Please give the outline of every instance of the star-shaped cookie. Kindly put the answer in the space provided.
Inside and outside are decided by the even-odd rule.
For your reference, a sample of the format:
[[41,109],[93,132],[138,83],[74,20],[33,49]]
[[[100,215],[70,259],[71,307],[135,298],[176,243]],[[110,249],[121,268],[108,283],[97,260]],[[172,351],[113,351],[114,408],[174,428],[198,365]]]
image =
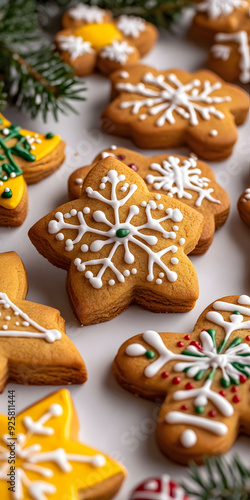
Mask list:
[[[123,467],[105,454],[83,444],[78,439],[79,423],[69,391],[65,390],[60,390],[33,405],[17,415],[14,423],[4,415],[0,415],[0,494],[1,500],[58,500],[64,498],[68,500],[81,500],[87,498],[96,499],[104,498],[108,500],[114,496],[119,489],[124,479],[126,473]],[[10,449],[13,449],[14,462],[10,462]]]
[[205,163],[200,161],[193,155],[188,158],[178,155],[157,155],[149,158],[136,152],[113,145],[100,153],[93,161],[91,165],[82,167],[73,172],[69,178],[68,183],[69,199],[75,199],[81,197],[83,180],[97,161],[110,155],[120,160],[140,175],[146,183],[149,190],[180,200],[196,210],[204,216],[204,223],[202,233],[198,243],[191,254],[202,254],[206,252],[213,240],[215,230],[222,226],[225,222],[229,213],[230,201],[229,197],[223,188],[216,182],[214,174],[211,168]]
[[111,12],[99,8],[95,6],[89,6],[80,4],[71,8],[64,14],[62,22],[65,29],[57,33],[55,40],[57,47],[61,54],[63,59],[75,69],[75,73],[80,76],[84,76],[92,73],[96,68],[103,73],[106,74],[118,69],[122,69],[125,64],[129,65],[137,63],[140,57],[144,56],[153,47],[158,35],[157,29],[150,23],[139,17],[124,15],[114,19]]
[[0,253],[0,264],[1,268],[0,281],[0,393],[4,390],[5,385],[9,381],[22,384],[53,385],[84,383],[87,378],[86,368],[82,359],[76,348],[66,335],[64,321],[60,315],[59,311],[50,307],[26,301],[28,286],[27,275],[22,261],[15,252]]
[[159,333],[149,330],[126,341],[120,349],[114,362],[114,373],[119,383],[134,394],[151,399],[164,400],[158,419],[157,432],[157,441],[163,452],[173,460],[185,464],[192,460],[200,463],[204,456],[226,453],[235,441],[240,429],[250,435],[249,407],[250,347],[250,297],[245,295],[224,297],[207,307],[198,320],[192,333]]
[[202,70],[192,74],[179,69],[163,71],[144,65],[139,65],[125,68],[126,72],[115,71],[110,77],[112,85],[112,101],[102,114],[102,127],[109,133],[130,137],[136,145],[144,149],[172,148],[186,145],[200,157],[214,161],[222,160],[230,156],[237,138],[237,125],[242,124],[247,118],[249,107],[249,95],[237,86],[227,84],[220,78],[210,71]]
[[46,257],[51,263],[68,271],[67,282],[68,294],[75,313],[82,324],[86,325],[111,319],[127,308],[134,301],[146,308],[156,312],[185,311],[193,307],[198,297],[198,285],[196,273],[186,254],[190,253],[196,245],[201,233],[203,224],[203,216],[177,200],[155,193],[149,192],[145,183],[137,173],[115,158],[108,157],[95,165],[84,181],[81,198],[69,202],[53,211],[35,224],[29,231],[30,239],[40,253]]

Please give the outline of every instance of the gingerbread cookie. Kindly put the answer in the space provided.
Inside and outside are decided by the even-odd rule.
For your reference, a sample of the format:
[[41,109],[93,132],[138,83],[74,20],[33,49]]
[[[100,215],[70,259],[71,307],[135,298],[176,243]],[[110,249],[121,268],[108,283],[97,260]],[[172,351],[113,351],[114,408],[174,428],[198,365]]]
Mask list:
[[173,499],[178,500],[190,500],[185,494],[184,490],[166,474],[162,475],[164,476],[150,478],[142,482],[132,493],[130,500],[169,500]]
[[7,382],[11,381],[22,384],[53,385],[84,383],[87,378],[86,370],[83,360],[75,347],[66,335],[64,321],[58,310],[42,305],[29,302],[25,300],[28,289],[28,281],[24,266],[18,255],[14,252],[0,253],[0,265],[1,269],[0,280],[0,365],[1,369],[0,384],[0,392],[2,392]]
[[250,187],[248,187],[240,197],[238,201],[238,207],[239,213],[242,219],[246,224],[250,226]]
[[206,41],[211,42],[213,39],[215,34],[219,32],[232,33],[242,30],[244,30],[250,33],[250,20],[249,16],[250,2],[249,0],[201,0],[197,5],[197,11],[193,19],[191,30],[191,35],[198,39],[200,41]]
[[202,231],[203,216],[177,200],[155,193],[150,193],[141,177],[121,162],[110,156],[96,164],[85,179],[81,198],[67,203],[55,210],[39,221],[30,229],[29,234],[31,240],[39,252],[55,265],[68,270],[67,287],[69,297],[75,313],[81,323],[86,325],[111,319],[126,309],[132,301],[147,309],[157,312],[165,312],[169,311],[184,312],[194,307],[198,294],[198,283],[194,268],[187,256],[195,247]]
[[203,70],[191,74],[181,70],[160,71],[148,66],[140,66],[126,68],[126,73],[118,71],[111,74],[112,90],[112,101],[102,114],[104,130],[119,135],[131,137],[137,146],[145,149],[170,148],[186,145],[199,156],[209,160],[222,160],[230,156],[237,138],[237,132],[236,125],[242,124],[247,118],[249,107],[249,95],[237,86],[227,84],[214,73]]
[[215,230],[222,226],[225,222],[228,216],[230,205],[230,200],[227,194],[221,186],[217,184],[212,169],[206,164],[200,161],[195,156],[186,157],[174,155],[159,155],[149,158],[133,151],[123,148],[119,148],[114,145],[102,152],[96,157],[91,165],[79,168],[69,177],[68,186],[69,195],[70,199],[75,199],[81,197],[83,180],[97,161],[110,155],[120,160],[139,174],[145,181],[149,190],[165,194],[170,197],[178,199],[190,206],[199,212],[204,216],[204,224],[200,239],[192,254],[201,254],[206,252],[213,240]]
[[238,81],[244,84],[250,83],[250,41],[249,34],[245,31],[240,31],[236,33],[218,33],[215,37],[215,44],[211,47],[208,62],[208,67],[226,80],[229,81]]
[[[101,499],[109,500],[118,492],[126,474],[125,469],[118,463],[107,455],[81,443],[78,439],[79,424],[76,412],[69,391],[64,389],[52,394],[21,412],[17,415],[15,420],[0,414],[1,443],[0,450],[0,494],[1,500],[59,500],[64,498],[68,500]],[[14,461],[9,459],[14,456]]]
[[111,13],[95,6],[89,6],[80,4],[68,10],[63,17],[63,26],[67,28],[57,33],[55,40],[58,49],[61,54],[63,59],[75,69],[75,73],[79,76],[85,76],[92,73],[96,68],[104,74],[108,74],[125,66],[134,64],[153,47],[158,35],[157,29],[151,24],[138,17],[124,15],[114,20]]
[[177,333],[159,333],[149,330],[125,342],[120,349],[114,362],[114,373],[119,383],[125,388],[137,395],[151,399],[164,399],[158,418],[157,433],[158,443],[163,452],[173,460],[185,464],[191,459],[200,463],[204,456],[226,453],[234,442],[240,429],[250,435],[249,407],[250,347],[250,297],[242,295],[225,297],[213,303],[202,313],[191,334]]

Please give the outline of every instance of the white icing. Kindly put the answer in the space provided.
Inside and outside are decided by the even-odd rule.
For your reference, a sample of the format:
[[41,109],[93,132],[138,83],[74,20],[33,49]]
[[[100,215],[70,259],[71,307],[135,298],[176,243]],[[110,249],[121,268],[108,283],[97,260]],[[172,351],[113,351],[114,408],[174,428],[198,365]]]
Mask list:
[[[145,97],[145,99],[138,99],[134,98],[130,101],[123,100],[120,105],[120,109],[127,109],[131,108],[131,113],[135,115],[139,113],[142,107],[148,108],[147,115],[156,115],[160,114],[156,121],[156,126],[162,127],[165,123],[174,124],[175,122],[174,112],[183,118],[187,119],[190,125],[195,126],[199,124],[198,115],[204,120],[209,120],[213,116],[219,119],[224,119],[225,115],[214,105],[231,101],[231,97],[227,96],[217,96],[213,94],[216,90],[221,89],[222,85],[219,81],[211,85],[208,79],[202,83],[198,78],[184,85],[175,74],[170,74],[165,77],[163,74],[155,76],[149,72],[142,77],[142,81],[136,84],[118,82],[115,87],[119,90]],[[146,87],[148,83],[151,87]]]
[[184,489],[172,481],[169,475],[165,474],[159,477],[148,479],[141,484],[139,486],[133,493],[130,500],[187,500]]
[[87,23],[101,23],[103,22],[104,10],[101,9],[96,6],[91,6],[80,4],[73,8],[72,8],[68,11],[71,18],[72,18],[76,20],[82,20],[86,22]]
[[129,77],[129,73],[126,71],[121,71],[119,75],[120,78],[127,79]]
[[66,51],[70,54],[70,60],[73,61],[79,57],[85,54],[94,52],[93,51],[91,47],[91,43],[87,41],[84,41],[82,37],[80,36],[73,36],[75,35],[67,36],[62,36],[62,35],[57,37],[57,41],[59,46],[61,50]]
[[207,13],[208,17],[211,19],[215,19],[224,16],[228,16],[233,13],[237,9],[247,6],[249,4],[244,0],[204,0],[203,2],[198,4],[197,9],[198,11]]
[[218,131],[215,129],[214,129],[210,131],[209,135],[213,137],[216,137],[218,135]]
[[193,425],[200,428],[210,431],[210,432],[220,436],[227,434],[228,430],[227,426],[224,423],[201,417],[194,415],[189,414],[185,414],[177,411],[173,411],[168,413],[165,417],[165,421],[169,424],[182,424]]
[[215,189],[207,187],[211,181],[209,178],[201,176],[202,172],[197,166],[196,161],[191,158],[183,160],[181,164],[179,158],[174,156],[169,156],[167,159],[162,161],[162,164],[154,163],[150,164],[150,169],[158,173],[155,176],[150,174],[146,176],[146,180],[150,185],[152,184],[154,189],[159,190],[161,189],[167,192],[168,196],[172,197],[176,194],[179,199],[185,198],[186,199],[192,199],[192,194],[184,190],[186,189],[199,193],[195,203],[196,206],[201,206],[203,199],[206,199],[211,202],[216,203],[222,203],[211,196]]
[[[27,495],[34,500],[48,500],[46,494],[56,494],[56,486],[40,478],[53,478],[53,470],[48,466],[39,465],[44,462],[53,463],[64,473],[68,473],[72,470],[72,466],[70,462],[81,463],[87,463],[96,468],[105,466],[106,460],[104,456],[100,454],[91,455],[75,454],[68,453],[62,448],[53,449],[48,451],[49,445],[49,437],[55,433],[53,427],[45,426],[48,421],[54,418],[59,418],[63,413],[63,409],[61,405],[57,404],[53,404],[48,409],[36,422],[29,416],[23,417],[23,423],[27,430],[27,434],[16,434],[15,455],[21,464],[15,471],[15,491],[10,494],[13,499],[18,500],[25,500]],[[9,480],[9,465],[8,467],[9,451],[8,446],[11,439],[9,435],[3,435],[2,440],[4,446],[0,445],[0,480]],[[29,446],[27,441],[33,436],[42,436],[45,449],[43,452],[43,446],[38,442]],[[34,477],[34,472],[38,476],[38,480],[29,478],[28,471],[32,472],[32,477]],[[25,495],[23,485],[28,490]],[[45,440],[48,436],[48,441]]]
[[20,309],[8,298],[7,294],[0,292],[0,304],[6,309],[11,308],[15,316],[19,316],[23,319],[22,326],[26,327],[30,325],[37,330],[36,332],[19,330],[11,330],[5,331],[8,329],[8,325],[3,325],[4,332],[0,332],[0,337],[9,337],[30,338],[34,338],[43,339],[50,343],[51,343],[62,338],[62,333],[55,329],[47,329],[43,327],[33,320],[25,313]]
[[145,31],[146,27],[146,23],[145,23],[144,19],[140,18],[141,17],[123,15],[118,18],[117,28],[126,36],[130,36],[134,38],[138,38],[143,31]]
[[[248,301],[249,297],[243,294],[238,300],[238,304],[223,302],[225,301],[217,301],[213,304],[213,308],[215,311],[209,311],[206,316],[206,319],[218,325],[223,327],[225,331],[225,340],[227,341],[233,332],[239,330],[246,329],[250,329],[250,320],[244,321],[243,315],[250,316],[250,309],[243,306],[244,305],[250,305]],[[230,321],[226,321],[221,314],[216,311],[222,311],[233,312],[237,310],[242,314],[231,314]],[[242,303],[243,305],[238,305]]]
[[196,433],[192,430],[190,429],[186,429],[182,434],[180,438],[181,443],[185,448],[189,448],[193,447],[196,443],[197,441],[197,437]]
[[[250,53],[249,36],[246,31],[240,31],[236,33],[219,33],[215,36],[216,41],[223,42],[234,42],[238,44],[238,51],[240,55],[239,66],[240,71],[239,80],[245,84],[250,82]],[[228,49],[229,53],[227,58],[228,60],[231,51],[231,47],[226,45],[215,45],[212,49],[215,56],[224,60],[227,60],[223,57],[220,57],[220,54],[218,54],[218,50],[214,49],[214,47],[221,47],[221,51]]]
[[134,47],[130,46],[126,41],[113,41],[110,45],[104,46],[103,50],[101,51],[100,56],[101,58],[105,58],[115,62],[117,62],[121,64],[125,64],[128,60],[128,56],[134,52]]
[[218,44],[216,44],[211,47],[211,51],[212,51],[214,57],[221,60],[226,61],[229,59],[231,51],[231,47],[229,46]]
[[[106,198],[99,191],[95,191],[89,186],[85,191],[88,197],[97,200],[105,205],[112,207],[114,214],[114,222],[110,221],[102,210],[92,211],[90,221],[86,221],[84,215],[90,213],[90,208],[86,207],[81,211],[77,212],[77,223],[71,223],[64,220],[69,216],[57,211],[54,220],[49,221],[48,230],[49,234],[55,234],[63,230],[76,230],[78,234],[74,240],[66,239],[65,244],[65,251],[71,252],[78,243],[82,245],[85,234],[89,233],[106,238],[93,240],[88,250],[94,253],[101,252],[98,258],[84,261],[79,258],[74,259],[74,263],[78,270],[85,273],[85,278],[89,279],[90,284],[95,288],[100,288],[104,285],[102,279],[107,269],[111,270],[119,282],[125,282],[124,272],[119,269],[113,262],[113,258],[119,246],[124,246],[124,262],[126,266],[134,263],[135,258],[132,252],[131,243],[142,249],[148,255],[148,270],[147,281],[155,280],[154,268],[156,264],[159,272],[159,267],[169,281],[174,282],[178,277],[176,272],[170,270],[162,259],[167,254],[176,253],[178,249],[177,245],[167,245],[167,239],[175,240],[176,234],[173,230],[167,231],[161,224],[166,221],[181,222],[184,217],[179,209],[166,208],[162,217],[155,219],[152,212],[157,209],[157,203],[153,200],[141,202],[140,208],[129,201],[137,189],[137,184],[126,184],[126,194],[121,198],[116,195],[121,191],[120,185],[126,180],[125,175],[118,175],[117,171],[111,169],[101,181],[100,190],[109,184],[111,188],[110,198]],[[146,222],[140,225],[132,224],[133,217],[137,216],[142,209],[146,217]],[[106,231],[90,226],[91,220],[101,224],[106,224],[108,228]],[[160,237],[164,238],[164,248],[155,252],[153,247],[158,243]],[[125,220],[121,219],[120,209],[126,205],[128,214]],[[85,270],[89,266],[98,266],[99,270],[96,276],[89,270]],[[127,230],[128,234],[120,237],[116,232],[121,229]],[[105,252],[102,250],[108,245],[112,245],[112,248]],[[153,234],[148,234],[149,230]]]
[[242,199],[246,201],[250,200],[250,188],[247,188],[244,193],[244,198]]
[[81,185],[83,183],[83,179],[81,178],[77,178],[76,177],[75,182],[77,185]]

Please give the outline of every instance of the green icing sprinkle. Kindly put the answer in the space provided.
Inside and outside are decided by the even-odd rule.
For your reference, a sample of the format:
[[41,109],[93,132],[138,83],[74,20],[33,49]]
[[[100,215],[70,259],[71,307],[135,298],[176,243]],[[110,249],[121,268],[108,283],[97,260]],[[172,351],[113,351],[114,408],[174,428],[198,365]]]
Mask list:
[[155,356],[155,352],[151,350],[147,350],[149,351],[146,351],[145,356],[149,359],[153,359]]
[[236,310],[232,312],[234,313],[233,314],[237,315],[241,315],[242,314],[238,311]]
[[197,414],[200,414],[204,413],[205,409],[204,406],[199,406],[195,408],[195,410]]
[[128,236],[129,232],[130,233],[129,229],[125,228],[121,228],[116,231],[116,236],[120,238],[124,238],[124,237]]
[[55,135],[51,132],[50,132],[46,134],[45,138],[48,139],[52,139],[54,136]]
[[4,188],[9,190],[5,191],[5,189],[2,193],[1,197],[5,199],[8,199],[12,197],[13,195],[13,194],[10,188]]

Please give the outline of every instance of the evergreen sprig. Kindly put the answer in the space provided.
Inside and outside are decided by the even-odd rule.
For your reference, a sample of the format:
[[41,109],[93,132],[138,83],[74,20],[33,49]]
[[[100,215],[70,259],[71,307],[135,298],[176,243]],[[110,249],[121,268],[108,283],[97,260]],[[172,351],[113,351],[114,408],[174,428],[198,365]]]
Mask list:
[[250,468],[243,464],[241,460],[237,457],[234,457],[230,462],[222,457],[213,457],[205,459],[205,467],[201,471],[195,463],[190,463],[190,471],[189,476],[191,485],[184,484],[183,486],[187,494],[193,499],[197,498],[200,500],[250,500]]
[[3,88],[4,90],[4,83],[2,82],[0,82],[0,112],[5,108],[7,104],[6,99],[7,99],[7,95],[4,91]]

